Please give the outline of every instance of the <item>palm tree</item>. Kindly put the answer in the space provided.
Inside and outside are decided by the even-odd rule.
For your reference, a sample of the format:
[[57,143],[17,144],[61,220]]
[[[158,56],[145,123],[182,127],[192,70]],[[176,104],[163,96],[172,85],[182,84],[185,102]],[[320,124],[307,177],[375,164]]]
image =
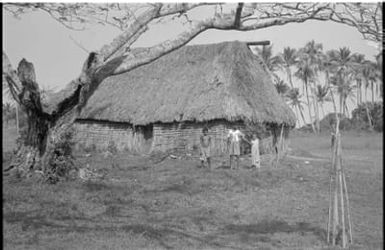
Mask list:
[[354,71],[354,67],[356,66],[355,62],[355,58],[348,47],[343,47],[338,50],[331,51],[329,54],[331,67],[332,67],[332,71],[333,75],[332,80],[332,84],[336,86],[340,99],[340,110],[343,114],[347,111],[347,107],[346,102],[347,98],[353,95],[351,92],[354,88],[351,84],[352,80],[355,76]]
[[321,43],[317,43],[313,40],[309,42],[304,46],[304,47],[300,49],[299,54],[300,52],[300,60],[307,60],[309,65],[312,69],[314,75],[313,80],[309,82],[314,84],[311,87],[311,93],[313,101],[314,112],[315,116],[316,131],[318,132],[320,131],[319,116],[319,110],[316,97],[314,91],[317,87],[315,86],[318,73],[322,68],[323,58],[324,56],[322,51],[323,47]]
[[331,100],[328,98],[329,88],[330,87],[326,86],[317,85],[315,91],[315,95],[317,99],[317,104],[320,104],[323,115],[324,116],[325,116],[325,112],[323,106],[324,103]]
[[382,53],[378,53],[380,54],[377,54],[375,58],[376,58],[375,66],[377,79],[379,81],[379,85],[377,85],[377,93],[378,91],[378,86],[380,89],[380,95],[382,99],[383,97],[382,87],[383,85],[383,77],[382,60]]
[[315,75],[315,73],[313,65],[311,65],[310,60],[306,60],[306,56],[304,56],[299,62],[297,66],[298,68],[297,72],[295,74],[296,77],[302,80],[304,85],[307,101],[308,108],[310,120],[311,125],[314,133],[316,133],[316,131],[312,120],[311,109],[311,104],[309,99],[309,95],[308,86],[310,82],[314,81]]
[[[293,88],[288,91],[287,96],[290,102],[289,101],[289,105],[293,107],[296,113],[297,113],[297,108],[302,118],[304,124],[306,124],[306,122],[303,113],[303,107],[302,103],[301,98],[302,97],[300,93],[299,88]],[[297,115],[298,122],[300,122],[298,114]]]
[[370,87],[371,87],[372,97],[372,103],[374,103],[374,85],[378,78],[377,68],[376,64],[370,61],[365,61],[364,64],[363,73],[363,77],[365,81],[365,92],[366,102],[367,100],[367,88]]
[[272,45],[268,46],[263,46],[262,49],[256,47],[254,50],[260,57],[268,70],[268,72],[269,70],[276,79],[277,77],[277,75],[273,72],[275,72],[279,69],[281,62],[281,58],[278,56],[273,56],[272,49]]
[[284,98],[289,90],[290,90],[290,87],[282,80],[278,77],[275,79],[275,83],[274,85],[278,93],[278,94]]
[[346,102],[348,98],[354,98],[354,90],[356,86],[350,84],[352,77],[353,79],[353,74],[346,75],[344,79],[341,75],[342,74],[337,74],[332,77],[331,80],[332,85],[336,86],[336,90],[339,96],[340,102],[340,112],[344,115],[349,114],[348,108]]
[[280,54],[281,61],[281,65],[285,68],[288,78],[290,84],[292,88],[294,88],[293,81],[292,83],[292,78],[291,67],[294,65],[296,65],[298,57],[296,49],[288,47],[285,47],[283,51],[284,52]]
[[320,70],[324,72],[325,74],[325,85],[329,87],[330,85],[330,77],[335,67],[332,62],[333,58],[334,58],[337,56],[335,55],[336,51],[334,50],[330,50],[323,54],[320,66]]
[[365,61],[365,56],[362,54],[357,54],[357,53],[352,55],[352,59],[354,72],[354,77],[356,82],[357,90],[357,108],[362,102],[362,89],[363,73],[363,69],[364,69],[363,65]]
[[300,49],[300,53],[302,54],[306,54],[309,60],[310,60],[310,64],[313,65],[315,73],[316,75],[318,72],[322,64],[323,54],[323,46],[321,43],[317,43],[313,40],[305,44],[305,48]]
[[[367,117],[369,124],[369,128],[372,129],[373,129],[373,125],[372,120],[368,106],[367,89],[370,85],[371,82],[375,81],[376,77],[376,75],[374,71],[372,66],[373,66],[372,62],[365,60],[362,65],[361,74],[362,72],[362,78],[365,84],[364,83],[365,93],[365,105],[364,105]],[[374,101],[374,97],[372,95],[372,101]]]

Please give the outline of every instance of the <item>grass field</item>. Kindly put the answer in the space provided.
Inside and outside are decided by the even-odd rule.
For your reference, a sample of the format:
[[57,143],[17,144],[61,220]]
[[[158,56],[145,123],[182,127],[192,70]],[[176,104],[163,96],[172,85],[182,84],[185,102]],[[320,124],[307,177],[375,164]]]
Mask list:
[[[264,157],[260,172],[248,169],[249,159],[245,157],[241,162],[241,169],[236,171],[222,166],[223,158],[214,158],[214,164],[217,168],[211,171],[199,168],[197,159],[168,159],[156,164],[149,158],[134,155],[120,154],[113,160],[95,154],[90,157],[78,156],[78,163],[100,170],[108,171],[105,180],[96,182],[72,181],[55,185],[37,184],[27,180],[19,181],[3,180],[3,249],[328,249],[325,243],[328,206],[329,162],[317,160],[307,162],[298,158],[284,158],[278,168],[271,168]],[[352,215],[354,244],[351,249],[383,249],[383,154],[382,134],[369,134],[347,133],[342,136],[344,164],[346,171]],[[294,134],[291,140],[292,153],[303,157],[316,156],[326,158],[330,155],[330,135]],[[3,140],[3,148],[10,150],[10,139]]]

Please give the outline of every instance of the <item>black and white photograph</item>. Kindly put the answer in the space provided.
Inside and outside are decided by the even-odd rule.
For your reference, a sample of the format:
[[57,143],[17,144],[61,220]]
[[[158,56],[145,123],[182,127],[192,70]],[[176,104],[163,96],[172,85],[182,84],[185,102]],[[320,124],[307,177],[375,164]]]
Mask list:
[[210,2],[162,2],[128,1],[58,2],[2,1],[3,72],[2,77],[2,157],[3,249],[91,250],[162,249],[296,250],[384,249],[383,155],[383,2],[368,1],[360,2],[294,2],[238,2],[234,1]]

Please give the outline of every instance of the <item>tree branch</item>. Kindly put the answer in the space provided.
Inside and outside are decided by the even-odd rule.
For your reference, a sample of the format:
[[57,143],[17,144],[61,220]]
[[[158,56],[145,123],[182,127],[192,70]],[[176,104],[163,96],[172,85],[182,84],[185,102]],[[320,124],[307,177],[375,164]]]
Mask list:
[[[84,104],[103,79],[111,75],[120,74],[149,63],[164,55],[185,45],[200,33],[208,29],[231,30],[247,31],[291,23],[298,23],[310,20],[332,20],[354,26],[362,33],[378,39],[380,33],[382,39],[382,31],[375,34],[378,25],[368,26],[367,20],[372,21],[372,16],[363,13],[358,5],[348,5],[348,11],[360,11],[360,21],[354,21],[357,17],[348,13],[342,14],[336,10],[345,6],[341,4],[319,4],[315,3],[307,4],[303,3],[299,4],[252,4],[243,11],[244,3],[238,3],[236,12],[228,13],[215,13],[212,17],[199,21],[190,21],[189,29],[178,36],[175,40],[163,42],[150,48],[144,49],[139,52],[137,50],[128,52],[126,50],[133,43],[147,30],[147,25],[159,18],[176,14],[183,15],[188,11],[202,5],[216,4],[218,3],[170,4],[155,3],[144,6],[148,8],[137,16],[132,13],[117,19],[121,22],[127,22],[130,18],[130,23],[126,25],[126,29],[109,44],[104,46],[97,52],[91,53],[79,77],[66,86],[61,97],[56,99],[59,103],[56,107],[57,111],[70,99],[72,104],[78,100]],[[90,8],[89,4],[76,4],[71,6],[70,14],[63,13],[64,16],[72,16],[73,12],[76,14],[79,8]],[[60,13],[62,5],[49,4],[47,8],[51,7]],[[32,7],[41,9],[48,4],[33,4]],[[378,7],[373,13],[381,12]],[[17,6],[32,6],[23,4]],[[115,6],[120,10],[120,5]],[[16,85],[18,80],[14,79]],[[113,16],[110,12],[108,16]]]
[[234,22],[234,26],[235,28],[239,28],[240,26],[241,15],[244,4],[245,3],[238,3],[237,9],[236,10]]
[[181,47],[186,44],[199,34],[204,31],[208,29],[211,22],[211,20],[201,21],[203,22],[194,23],[189,30],[180,34],[177,38],[172,41],[168,40],[152,47],[145,49],[138,53],[128,55],[122,60],[120,65],[116,67],[111,67],[111,65],[107,65],[99,70],[97,74],[105,75],[106,73],[114,75],[123,73],[140,66],[151,62],[155,60],[161,56],[171,52]]
[[[140,34],[136,35],[139,32],[143,33],[145,26],[149,24],[152,21],[161,17],[167,16],[183,12],[186,12],[200,6],[205,5],[209,5],[204,3],[190,4],[177,4],[167,5],[156,3],[151,9],[145,12],[139,16],[134,18],[135,19],[123,33],[114,39],[112,43],[103,47],[98,53],[103,56],[105,62],[107,60],[122,47],[125,46],[130,46],[134,42],[136,41]],[[130,39],[135,35],[137,39]],[[126,44],[130,40],[131,44]]]
[[10,61],[8,57],[4,51],[3,52],[3,58],[2,56],[3,64],[3,75],[7,81],[10,92],[15,101],[19,103],[20,105],[20,100],[19,96],[21,92],[22,86],[16,71],[14,70]]
[[[121,74],[131,70],[142,65],[147,64],[155,60],[161,56],[171,52],[181,47],[190,41],[196,36],[202,32],[209,29],[214,29],[227,30],[234,29],[234,22],[233,15],[229,14],[225,14],[211,18],[198,22],[194,22],[188,31],[182,33],[174,41],[166,41],[152,47],[145,49],[139,53],[133,53],[129,54],[124,57],[115,60],[109,64],[104,65],[98,69],[97,73],[99,76],[111,74],[112,75]],[[321,13],[321,12],[330,10],[328,4],[314,8],[310,15],[307,7],[307,14],[299,16],[285,17],[280,17],[272,18],[263,22],[257,22],[250,25],[244,25],[243,23],[235,30],[243,31],[247,31],[260,29],[273,26],[304,22],[311,19],[318,20],[329,20],[330,16],[330,12]]]

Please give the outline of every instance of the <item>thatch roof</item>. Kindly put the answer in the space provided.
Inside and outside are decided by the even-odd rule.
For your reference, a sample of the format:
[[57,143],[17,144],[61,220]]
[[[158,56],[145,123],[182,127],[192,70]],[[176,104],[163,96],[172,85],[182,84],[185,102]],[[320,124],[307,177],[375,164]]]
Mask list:
[[256,122],[261,122],[295,124],[295,117],[292,111],[277,93],[269,75],[262,69],[259,58],[253,54],[246,44],[241,42],[227,42],[218,44],[187,46],[183,47],[148,64],[123,74],[110,77],[103,81],[82,110],[79,118],[86,119],[106,120],[118,122],[127,122],[137,125],[144,125],[157,122],[192,121],[207,121],[215,119],[225,119],[230,121],[245,120]]

